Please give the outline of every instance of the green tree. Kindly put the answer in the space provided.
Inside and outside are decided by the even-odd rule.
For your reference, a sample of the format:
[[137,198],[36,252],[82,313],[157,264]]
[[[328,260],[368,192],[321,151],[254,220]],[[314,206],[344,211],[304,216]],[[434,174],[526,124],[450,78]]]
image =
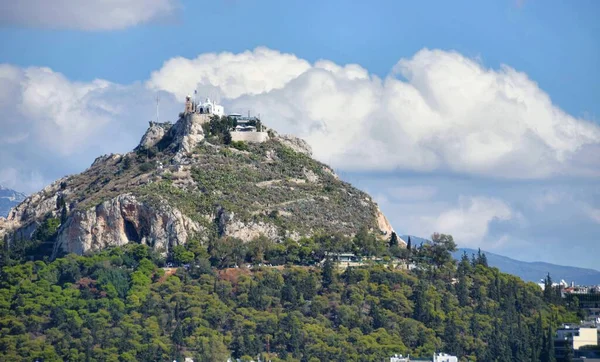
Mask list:
[[555,354],[554,337],[554,333],[551,325],[549,325],[547,331],[547,332],[544,336],[544,345],[542,349],[541,358],[541,362],[556,362]]
[[396,233],[394,232],[392,232],[391,237],[389,242],[389,246],[392,247],[398,247],[399,243],[399,241]]
[[569,336],[565,342],[565,355],[563,361],[564,362],[572,362],[574,357],[573,344],[572,338]]
[[334,273],[334,266],[335,268],[333,261],[328,257],[325,261],[323,265],[322,272],[322,284],[324,288],[328,288],[333,284],[335,276]]
[[180,245],[176,245],[178,246],[175,246],[171,249],[173,260],[178,263],[182,264],[186,264],[190,263],[194,260],[195,256],[193,252],[186,249],[185,246]]
[[232,136],[230,131],[228,129],[223,132],[223,142],[226,146],[227,145],[231,144],[232,140]]
[[553,282],[549,273],[548,272],[547,276],[544,281],[544,288],[543,295],[546,302],[551,303],[555,301],[555,292],[553,284]]

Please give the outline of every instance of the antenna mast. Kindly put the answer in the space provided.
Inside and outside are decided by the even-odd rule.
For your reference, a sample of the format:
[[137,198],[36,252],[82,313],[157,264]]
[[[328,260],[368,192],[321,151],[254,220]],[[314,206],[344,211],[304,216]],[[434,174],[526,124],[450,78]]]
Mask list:
[[159,120],[159,104],[160,98],[159,93],[157,93],[156,100],[156,121],[158,124]]

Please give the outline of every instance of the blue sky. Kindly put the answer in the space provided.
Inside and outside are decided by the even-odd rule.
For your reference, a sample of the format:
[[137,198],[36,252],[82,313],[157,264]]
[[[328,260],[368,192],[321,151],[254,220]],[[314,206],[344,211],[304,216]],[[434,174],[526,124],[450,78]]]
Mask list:
[[[332,164],[347,180],[372,193],[399,232],[426,235],[436,231],[454,233],[460,245],[485,249],[516,258],[594,267],[598,264],[589,250],[595,246],[600,230],[599,143],[600,103],[600,4],[596,1],[418,1],[230,1],[122,0],[121,12],[110,11],[102,0],[82,6],[74,0],[62,0],[50,8],[42,0],[25,0],[16,4],[0,4],[0,102],[0,127],[6,131],[0,138],[0,183],[31,193],[62,174],[82,171],[100,153],[123,152],[133,148],[153,114],[152,99],[158,90],[163,94],[162,114],[176,114],[181,96],[195,87],[220,96],[226,107],[259,111],[277,128],[307,138],[319,159]],[[356,131],[354,137],[332,136],[331,130],[342,125]],[[362,128],[370,137],[358,138]]]
[[422,48],[436,48],[457,51],[469,57],[480,57],[488,68],[506,64],[526,73],[544,89],[561,108],[576,116],[586,115],[597,120],[600,109],[598,98],[600,91],[600,50],[597,44],[600,36],[600,4],[593,0],[572,2],[558,1],[508,1],[485,2],[463,1],[446,2],[440,1],[309,1],[295,2],[226,0],[222,1],[183,1],[173,16],[159,23],[144,24],[118,31],[92,32],[5,27],[0,32],[2,48],[0,61],[23,66],[47,66],[66,75],[73,80],[89,80],[100,78],[121,83],[130,83],[146,78],[166,60],[175,56],[194,57],[201,53],[226,51],[239,52],[261,46],[293,53],[307,60],[329,59],[339,64],[356,63],[383,77],[401,57],[409,57]]

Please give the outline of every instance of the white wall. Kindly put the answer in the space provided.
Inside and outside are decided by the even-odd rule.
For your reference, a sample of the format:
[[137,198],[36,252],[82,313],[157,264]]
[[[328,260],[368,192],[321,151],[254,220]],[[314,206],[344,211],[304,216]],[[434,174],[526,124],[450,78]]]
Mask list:
[[259,143],[267,141],[269,137],[267,132],[231,132],[232,140],[235,141],[239,141]]

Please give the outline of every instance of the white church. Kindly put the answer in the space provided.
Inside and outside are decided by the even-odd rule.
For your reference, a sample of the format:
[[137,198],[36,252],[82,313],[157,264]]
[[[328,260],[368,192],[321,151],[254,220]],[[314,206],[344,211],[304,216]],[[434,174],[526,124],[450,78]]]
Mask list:
[[[269,134],[263,130],[259,117],[243,117],[241,114],[234,113],[227,115],[236,120],[236,125],[231,131],[232,141],[238,141],[259,143],[264,142],[269,139]],[[209,122],[210,116],[215,115],[221,117],[225,116],[225,111],[223,106],[218,104],[207,97],[204,102],[196,102],[195,97],[192,99],[191,95],[186,95],[184,115],[190,115],[199,119],[199,123],[204,123]],[[258,130],[256,125],[260,125]]]
[[197,102],[194,100],[192,100],[190,95],[186,96],[185,109],[185,113],[193,113],[215,115],[221,117],[225,115],[224,108],[223,106],[218,104],[214,101],[207,97],[204,102]]
[[211,114],[215,115],[220,116],[220,117],[225,115],[224,108],[223,106],[218,104],[214,101],[212,101],[207,97],[204,102],[205,103],[198,103],[196,107],[197,113],[204,114]]

